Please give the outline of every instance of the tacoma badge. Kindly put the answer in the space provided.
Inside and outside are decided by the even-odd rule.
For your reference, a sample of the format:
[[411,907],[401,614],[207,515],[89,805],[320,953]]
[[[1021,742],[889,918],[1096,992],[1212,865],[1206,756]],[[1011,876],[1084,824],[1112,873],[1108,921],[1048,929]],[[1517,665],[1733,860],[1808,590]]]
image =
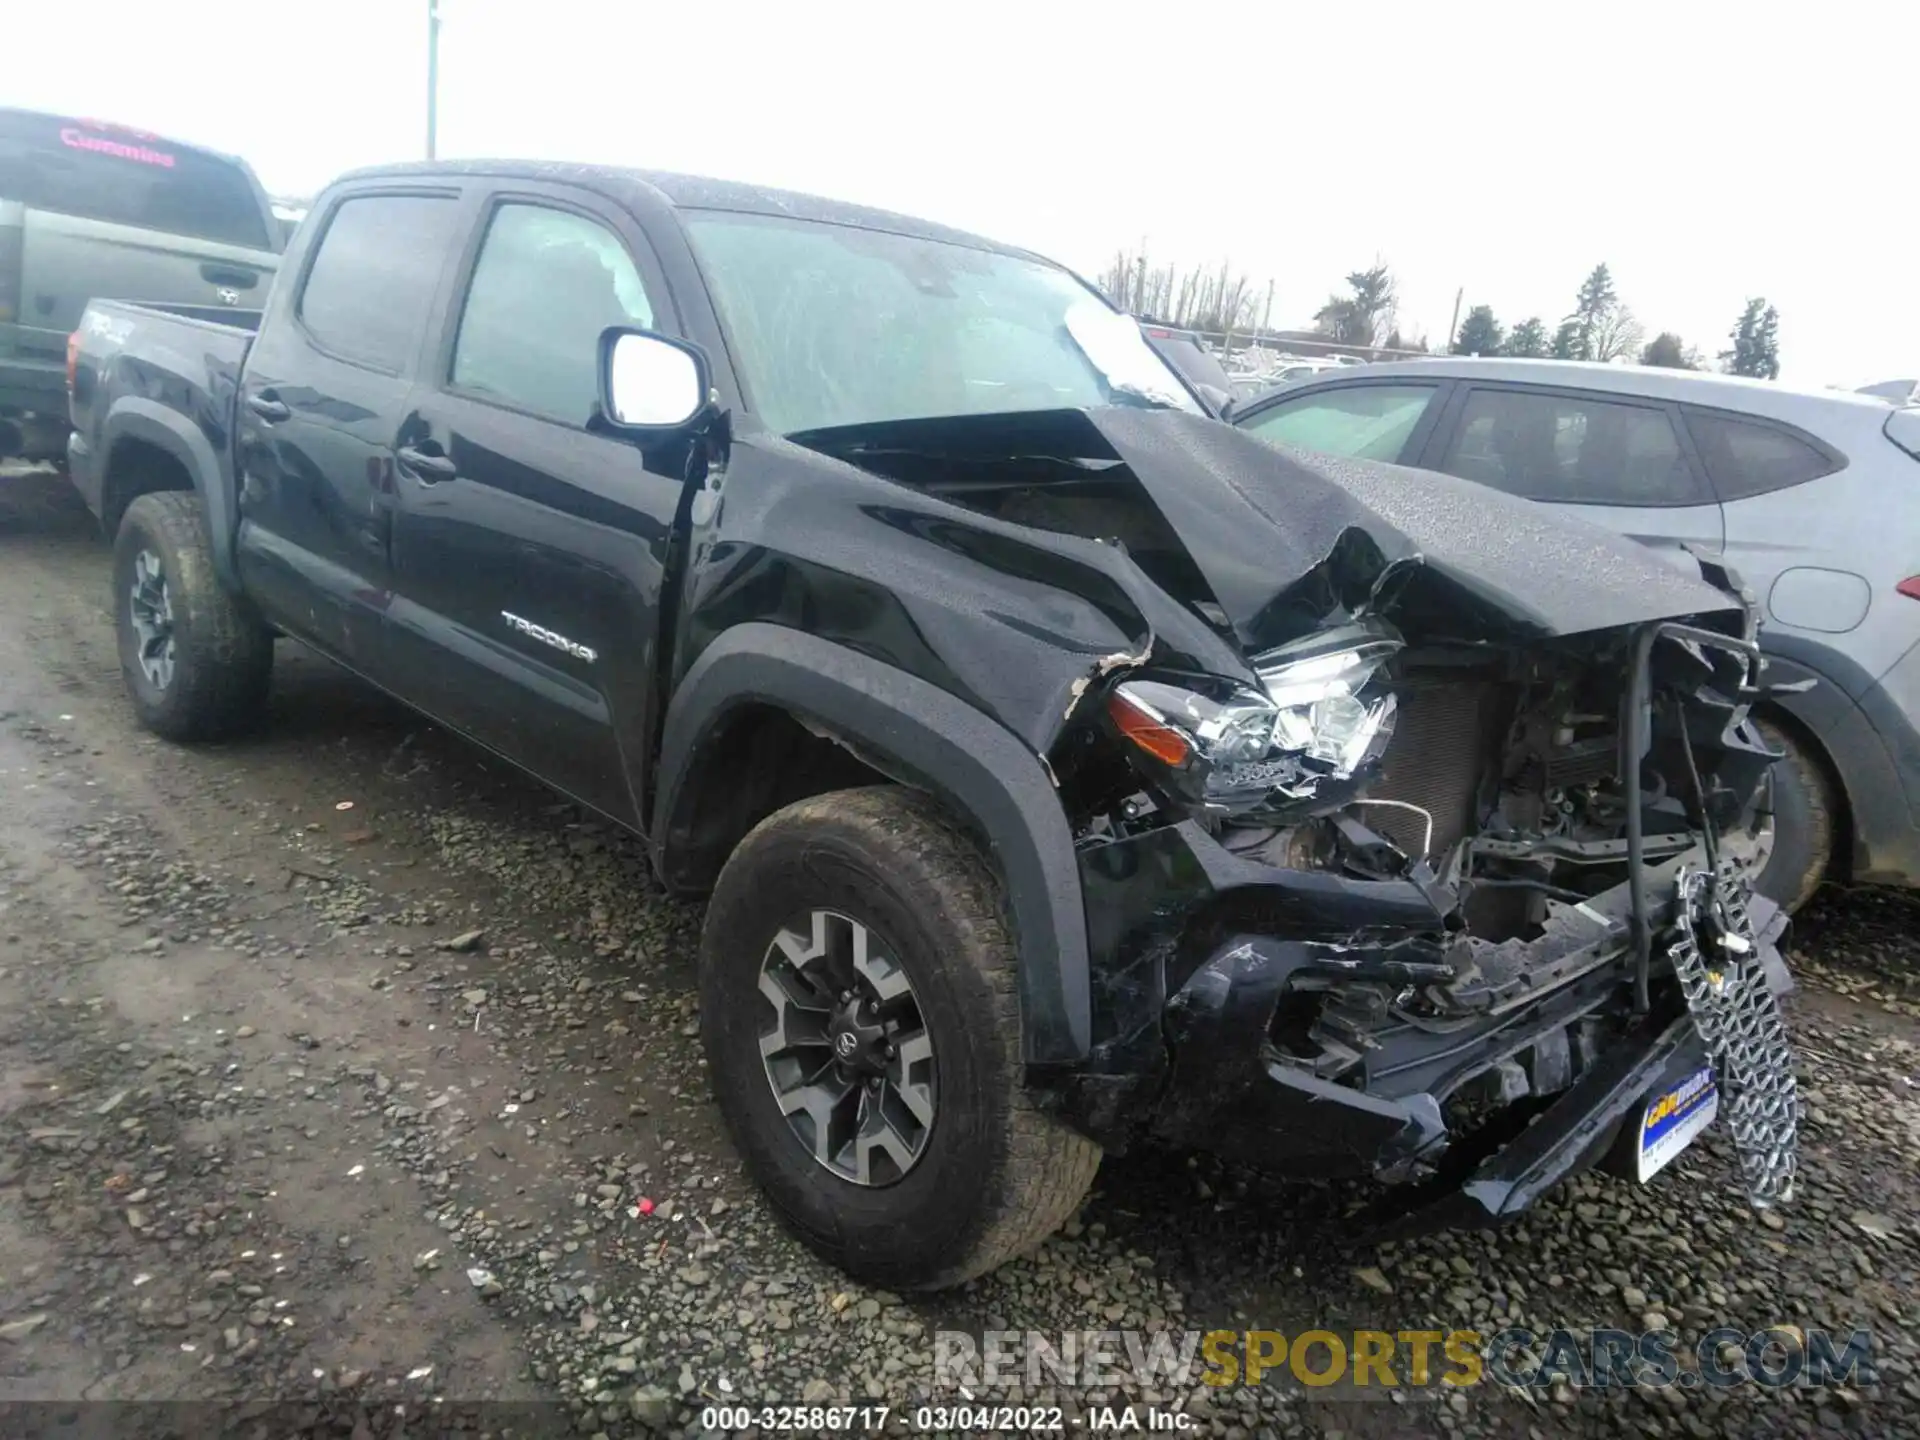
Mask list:
[[577,643],[557,633],[529,621],[510,612],[502,611],[502,616],[511,627],[536,640],[589,663],[596,660],[597,652],[591,648]]

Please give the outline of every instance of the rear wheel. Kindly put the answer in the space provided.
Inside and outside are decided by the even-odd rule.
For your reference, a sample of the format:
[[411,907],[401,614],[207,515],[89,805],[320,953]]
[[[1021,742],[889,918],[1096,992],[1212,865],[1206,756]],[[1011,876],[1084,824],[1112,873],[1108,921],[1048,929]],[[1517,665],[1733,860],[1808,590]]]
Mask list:
[[929,1290],[962,1283],[1032,1248],[1072,1215],[1093,1180],[1101,1150],[1036,1108],[1022,1086],[1015,957],[1001,916],[997,880],[965,833],[930,799],[901,787],[834,792],[789,806],[760,824],[733,852],[708,908],[701,953],[701,1025],[718,1102],[750,1171],[788,1225],[829,1261],[872,1284]]
[[139,496],[127,507],[115,539],[113,575],[116,629],[123,674],[139,720],[147,728],[169,739],[187,741],[226,738],[253,723],[261,713],[271,677],[272,634],[244,602],[228,593],[216,579],[200,501],[188,492],[159,492]]

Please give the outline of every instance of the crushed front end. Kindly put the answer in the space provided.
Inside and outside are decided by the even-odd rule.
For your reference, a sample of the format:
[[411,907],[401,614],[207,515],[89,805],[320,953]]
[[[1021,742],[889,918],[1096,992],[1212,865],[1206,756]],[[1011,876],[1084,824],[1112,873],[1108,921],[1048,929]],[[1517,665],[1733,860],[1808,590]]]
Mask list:
[[[1467,1220],[1508,1214],[1631,1135],[1639,1170],[1668,1155],[1644,1147],[1717,1103],[1739,1141],[1756,1203],[1778,1203],[1793,1182],[1794,1080],[1773,997],[1786,980],[1774,946],[1783,918],[1750,890],[1771,838],[1763,791],[1772,761],[1747,712],[1762,697],[1754,602],[1716,561],[1674,565],[1631,541],[1484,487],[1430,472],[1289,451],[1196,415],[1109,408],[887,422],[798,437],[824,465],[783,544],[851,467],[888,485],[831,514],[883,519],[861,531],[862,564],[881,569],[907,620],[884,631],[894,651],[930,650],[919,671],[992,713],[1044,760],[1076,847],[1088,953],[1056,976],[1074,1042],[1028,1058],[1028,1080],[1067,1120],[1112,1149],[1150,1138],[1236,1153],[1288,1174],[1379,1177],[1405,1205]],[[1645,1126],[1648,1098],[1670,1093],[1673,1107]],[[839,603],[816,615],[876,613]]]
[[1073,1121],[1113,1148],[1146,1138],[1226,1152],[1292,1176],[1368,1176],[1392,1184],[1390,1216],[1404,1223],[1480,1223],[1516,1213],[1564,1177],[1603,1161],[1646,1177],[1654,1125],[1711,1102],[1734,1138],[1753,1205],[1778,1205],[1793,1191],[1796,1107],[1792,1061],[1775,998],[1789,984],[1775,945],[1785,917],[1751,888],[1770,836],[1763,795],[1771,756],[1747,715],[1762,690],[1751,619],[1733,612],[1495,645],[1412,638],[1375,596],[1289,644],[1253,656],[1241,681],[1128,667],[1103,677],[1051,758],[1077,830],[1093,961],[1094,1059],[1041,1080]]

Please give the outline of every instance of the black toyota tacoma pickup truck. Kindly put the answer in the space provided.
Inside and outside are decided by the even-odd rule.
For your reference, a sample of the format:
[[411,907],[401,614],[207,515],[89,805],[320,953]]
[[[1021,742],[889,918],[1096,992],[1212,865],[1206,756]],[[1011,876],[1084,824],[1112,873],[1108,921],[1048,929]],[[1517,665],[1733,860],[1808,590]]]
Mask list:
[[1771,758],[1747,716],[1762,691],[1750,603],[1709,559],[1697,580],[1609,535],[1447,476],[1287,453],[1211,419],[1126,319],[1072,274],[1035,256],[896,215],[708,180],[579,166],[473,163],[360,171],[326,191],[292,242],[254,331],[122,303],[92,305],[73,341],[71,473],[115,543],[113,603],[127,684],[144,723],[179,741],[228,735],[261,713],[276,632],[295,637],[639,835],[672,892],[710,896],[700,958],[701,1029],[717,1098],[750,1171],[794,1230],[836,1263],[879,1284],[936,1288],[980,1274],[1037,1242],[1074,1213],[1104,1151],[1150,1142],[1209,1147],[1295,1174],[1382,1180],[1379,1225],[1486,1222],[1520,1211],[1565,1175],[1603,1161],[1645,1180],[1715,1116],[1728,1120],[1752,1203],[1776,1205],[1792,1190],[1797,1104],[1779,1009],[1778,911],[1750,894],[1744,837]]

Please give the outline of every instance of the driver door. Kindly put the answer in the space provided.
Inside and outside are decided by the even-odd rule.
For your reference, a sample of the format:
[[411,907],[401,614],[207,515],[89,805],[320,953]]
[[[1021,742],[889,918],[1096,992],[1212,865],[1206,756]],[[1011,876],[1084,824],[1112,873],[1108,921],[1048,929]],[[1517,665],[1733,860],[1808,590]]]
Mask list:
[[488,198],[466,255],[436,362],[416,389],[399,450],[390,625],[402,664],[411,656],[432,692],[427,707],[443,720],[619,822],[640,823],[633,787],[651,734],[660,599],[682,483],[677,475],[654,473],[634,444],[589,427],[597,409],[599,337],[608,326],[655,327],[664,311],[665,285],[631,217],[564,187],[517,188]]

